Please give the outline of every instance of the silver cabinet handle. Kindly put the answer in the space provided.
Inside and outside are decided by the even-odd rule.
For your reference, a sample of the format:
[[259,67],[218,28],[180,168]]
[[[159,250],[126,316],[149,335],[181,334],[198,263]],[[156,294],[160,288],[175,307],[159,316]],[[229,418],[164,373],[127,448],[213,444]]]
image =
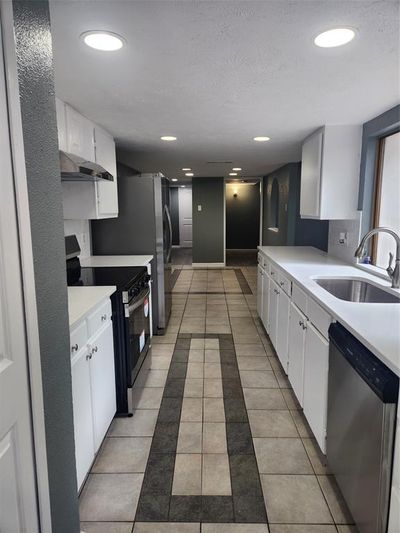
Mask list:
[[299,326],[303,326],[304,324],[304,322],[300,320],[299,321]]
[[307,327],[304,323],[302,327],[304,331],[305,329],[306,331]]
[[98,351],[98,347],[96,345],[94,348],[93,346],[91,353],[92,355]]
[[101,317],[101,321],[106,321],[107,317],[106,313],[105,315],[104,313]]
[[284,282],[282,280],[280,283],[281,288],[282,287],[284,286]]
[[73,352],[78,351],[79,347],[79,346],[77,343],[71,347],[71,351]]
[[92,355],[91,354],[87,354],[86,357],[86,359],[87,361],[91,359],[92,357]]

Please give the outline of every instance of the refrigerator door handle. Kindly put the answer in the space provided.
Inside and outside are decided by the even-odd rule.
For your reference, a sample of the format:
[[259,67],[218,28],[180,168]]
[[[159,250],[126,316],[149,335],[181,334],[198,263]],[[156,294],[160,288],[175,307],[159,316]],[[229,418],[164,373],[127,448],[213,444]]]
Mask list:
[[164,208],[166,216],[168,223],[170,237],[169,238],[169,249],[167,255],[167,265],[170,261],[170,259],[172,251],[172,224],[170,214],[167,205],[165,205]]

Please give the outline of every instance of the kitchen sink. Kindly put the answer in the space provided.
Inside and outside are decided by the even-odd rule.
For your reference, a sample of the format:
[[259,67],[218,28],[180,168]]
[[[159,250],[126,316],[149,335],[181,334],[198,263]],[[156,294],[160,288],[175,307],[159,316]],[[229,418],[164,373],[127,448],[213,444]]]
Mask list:
[[385,290],[380,288],[373,284],[363,280],[348,278],[317,278],[315,280],[317,284],[337,298],[351,302],[366,303],[400,303],[400,297],[396,296]]

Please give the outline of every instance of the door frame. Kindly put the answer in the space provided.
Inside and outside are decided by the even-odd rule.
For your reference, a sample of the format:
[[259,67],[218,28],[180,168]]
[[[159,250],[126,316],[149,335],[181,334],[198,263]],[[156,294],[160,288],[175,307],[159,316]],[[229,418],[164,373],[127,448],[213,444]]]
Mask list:
[[27,350],[27,358],[30,390],[32,429],[36,476],[39,520],[41,533],[48,533],[52,532],[46,444],[41,363],[34,269],[29,205],[21,111],[19,97],[19,89],[14,34],[14,23],[12,2],[0,2],[0,22],[4,57],[0,59],[4,62],[8,112],[10,144],[12,160],[16,203],[22,285],[24,297],[25,331]]
[[[256,177],[254,178],[249,178],[247,179],[259,180],[260,207],[259,228],[259,234],[258,245],[262,247],[263,231],[263,177]],[[226,230],[227,226],[226,221],[226,186],[228,181],[230,181],[230,178],[224,178],[224,204],[223,208],[224,214],[224,262],[226,266]]]
[[[193,206],[192,199],[193,195],[192,191],[192,187],[186,186],[186,188],[184,188],[178,187],[178,211],[179,217],[178,215],[179,221],[179,248],[191,248],[193,247]],[[181,198],[185,193],[185,191],[191,191],[192,216],[192,244],[190,247],[188,246],[184,246],[183,244],[182,233],[181,228],[182,230],[181,223],[183,219],[181,215]]]

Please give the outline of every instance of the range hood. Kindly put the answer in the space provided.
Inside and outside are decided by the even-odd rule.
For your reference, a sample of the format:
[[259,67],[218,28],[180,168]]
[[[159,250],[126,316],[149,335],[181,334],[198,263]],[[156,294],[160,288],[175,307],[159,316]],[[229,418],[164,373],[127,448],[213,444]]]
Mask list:
[[111,174],[98,164],[91,162],[73,154],[60,150],[59,154],[61,174],[61,180],[64,181],[114,181],[114,178]]

